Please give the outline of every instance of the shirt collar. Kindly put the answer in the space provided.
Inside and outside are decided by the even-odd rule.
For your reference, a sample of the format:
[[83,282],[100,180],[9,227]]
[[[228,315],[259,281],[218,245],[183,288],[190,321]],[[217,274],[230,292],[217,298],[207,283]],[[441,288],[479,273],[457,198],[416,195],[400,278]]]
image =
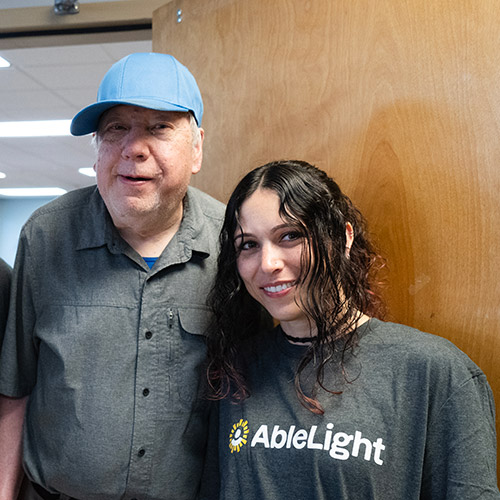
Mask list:
[[183,238],[187,248],[206,256],[210,255],[210,236],[208,233],[205,222],[206,220],[199,198],[197,197],[195,188],[189,187],[187,193],[184,199],[184,213],[182,222],[178,232],[179,236],[185,234]]
[[77,250],[100,247],[106,245],[111,247],[118,233],[115,229],[108,211],[96,186],[94,186],[88,198],[88,202],[83,208],[81,212],[81,226],[78,232]]
[[[95,248],[107,245],[112,252],[123,252],[129,245],[122,239],[114,225],[98,189],[94,187],[90,195],[88,204],[84,207],[82,215],[82,226],[78,233],[77,250]],[[192,252],[200,253],[202,257],[210,256],[210,239],[204,224],[205,218],[200,202],[196,197],[195,188],[189,187],[184,200],[184,208],[183,217],[179,229],[167,248],[173,244],[180,245],[179,249],[184,256],[182,260],[191,258]]]

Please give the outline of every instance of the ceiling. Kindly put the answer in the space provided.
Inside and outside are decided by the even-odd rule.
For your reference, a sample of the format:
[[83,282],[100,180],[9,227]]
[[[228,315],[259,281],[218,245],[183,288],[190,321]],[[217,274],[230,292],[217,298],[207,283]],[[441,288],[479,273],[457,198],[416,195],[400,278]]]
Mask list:
[[[0,55],[11,63],[10,68],[0,68],[0,121],[70,119],[83,107],[95,101],[98,85],[105,73],[113,63],[131,52],[151,51],[152,41],[127,41],[93,44],[68,45],[32,48],[0,49]],[[0,171],[7,175],[0,179],[0,188],[27,187],[59,187],[68,190],[94,183],[94,179],[78,173],[79,168],[93,166],[94,154],[90,136],[78,137],[0,138]],[[53,9],[54,2],[50,0],[0,0],[0,9],[10,8],[42,6]],[[84,8],[84,1],[80,0],[80,9]]]

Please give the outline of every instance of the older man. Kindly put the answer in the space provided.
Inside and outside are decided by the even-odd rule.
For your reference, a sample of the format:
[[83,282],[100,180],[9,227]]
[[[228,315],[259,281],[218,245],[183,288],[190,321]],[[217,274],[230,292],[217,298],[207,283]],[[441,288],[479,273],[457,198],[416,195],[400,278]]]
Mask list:
[[[131,54],[112,66],[100,85],[97,101],[74,116],[71,129],[74,136],[95,133],[97,186],[73,191],[36,211],[23,228],[13,279],[13,300],[0,357],[0,416],[0,434],[3,438],[0,460],[1,498],[14,498],[19,484],[21,456],[27,478],[22,487],[22,498],[133,499],[194,499],[198,496],[207,434],[207,405],[201,396],[205,350],[204,335],[210,317],[205,303],[215,269],[218,236],[224,205],[188,185],[192,175],[200,171],[204,133],[200,127],[203,109],[201,96],[192,74],[171,55]],[[20,445],[22,415],[25,414],[22,451]]]

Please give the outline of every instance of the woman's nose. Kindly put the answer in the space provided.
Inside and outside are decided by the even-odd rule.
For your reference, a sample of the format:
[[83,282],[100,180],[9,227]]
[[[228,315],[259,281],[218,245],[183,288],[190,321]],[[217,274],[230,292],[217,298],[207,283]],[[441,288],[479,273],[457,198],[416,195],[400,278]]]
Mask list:
[[273,246],[269,245],[270,246],[264,246],[262,250],[261,267],[264,272],[274,272],[283,268],[284,262],[281,253],[278,249]]

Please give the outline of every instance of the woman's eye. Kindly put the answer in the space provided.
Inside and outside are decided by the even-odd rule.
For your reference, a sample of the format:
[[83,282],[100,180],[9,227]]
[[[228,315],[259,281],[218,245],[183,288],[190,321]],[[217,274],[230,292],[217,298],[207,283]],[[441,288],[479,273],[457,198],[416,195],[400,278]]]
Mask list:
[[244,241],[240,244],[239,249],[240,251],[249,250],[250,250],[256,247],[257,246],[256,242],[252,241]]
[[300,232],[296,231],[291,231],[286,233],[282,236],[282,240],[287,241],[294,241],[298,239],[302,238],[302,234]]

